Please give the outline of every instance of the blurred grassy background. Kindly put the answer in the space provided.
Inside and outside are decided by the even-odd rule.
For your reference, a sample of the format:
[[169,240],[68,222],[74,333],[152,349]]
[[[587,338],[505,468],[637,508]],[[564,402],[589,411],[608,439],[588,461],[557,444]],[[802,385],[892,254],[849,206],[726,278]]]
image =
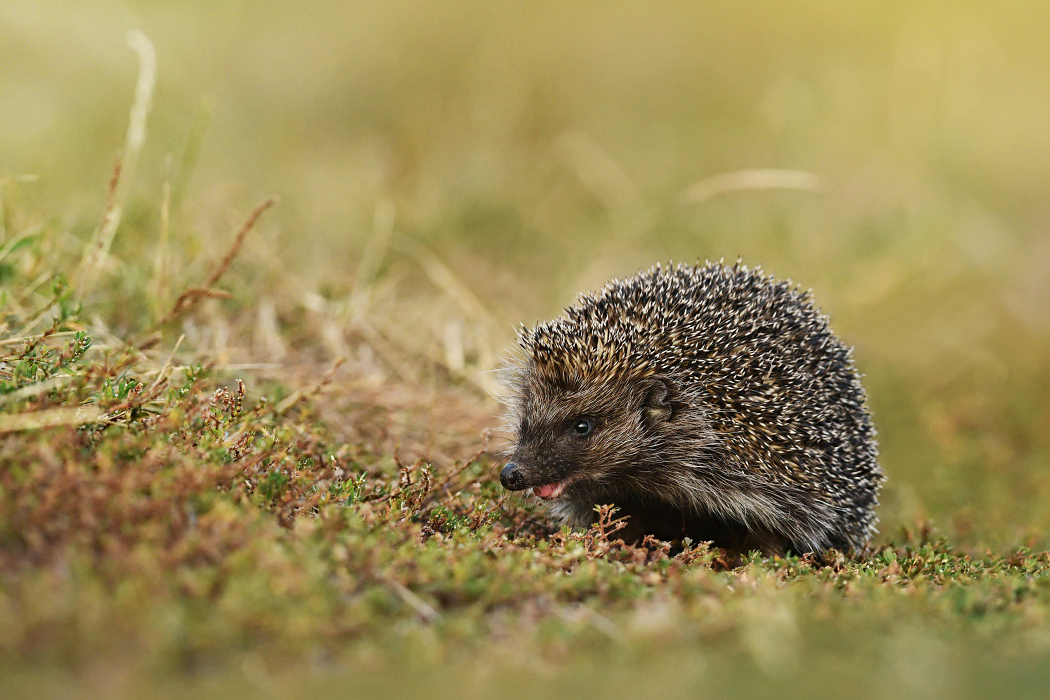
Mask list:
[[[374,323],[397,347],[469,378],[488,368],[511,341],[515,324],[552,316],[577,293],[660,260],[743,259],[812,289],[839,333],[856,347],[880,433],[888,484],[881,513],[884,533],[929,517],[961,547],[1050,546],[1050,365],[1050,157],[1049,4],[1033,2],[668,3],[302,2],[48,2],[0,5],[0,176],[37,175],[35,183],[4,183],[5,210],[68,231],[71,252],[87,240],[100,215],[114,154],[124,137],[138,67],[124,35],[137,27],[155,44],[159,75],[148,132],[108,274],[110,323],[129,327],[165,305],[142,290],[174,296],[156,277],[162,194],[167,181],[174,192],[170,238],[161,252],[171,277],[189,281],[226,248],[232,227],[266,194],[282,197],[234,268],[236,297],[221,308],[236,317],[231,334],[202,334],[196,344],[228,358],[242,351],[294,361],[303,317],[328,312],[319,354],[362,353],[349,329],[366,281]],[[689,198],[695,184],[742,169],[804,170],[820,179],[820,190],[736,190]]]

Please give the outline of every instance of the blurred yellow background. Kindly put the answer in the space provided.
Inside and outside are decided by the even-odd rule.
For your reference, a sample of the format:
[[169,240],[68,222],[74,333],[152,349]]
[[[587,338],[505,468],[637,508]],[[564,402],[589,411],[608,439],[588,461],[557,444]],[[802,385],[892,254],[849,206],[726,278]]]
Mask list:
[[365,304],[382,333],[468,377],[489,369],[512,342],[514,325],[552,316],[578,293],[661,260],[740,259],[809,288],[857,355],[879,430],[888,482],[881,510],[884,533],[927,517],[963,546],[1050,545],[1050,312],[1050,4],[1034,2],[570,2],[495,3],[452,0],[372,3],[296,2],[96,2],[7,2],[0,6],[0,178],[34,174],[36,181],[4,185],[5,205],[70,232],[70,247],[88,239],[100,216],[112,163],[124,138],[139,65],[125,37],[137,28],[156,48],[157,82],[144,145],[114,249],[112,316],[130,323],[155,258],[165,182],[172,193],[172,226],[165,249],[173,277],[182,283],[226,248],[231,230],[264,195],[281,196],[235,269],[243,336],[256,354],[269,352],[251,327],[272,320],[293,352],[298,319],[323,308],[344,332],[359,312],[362,288],[372,296]]

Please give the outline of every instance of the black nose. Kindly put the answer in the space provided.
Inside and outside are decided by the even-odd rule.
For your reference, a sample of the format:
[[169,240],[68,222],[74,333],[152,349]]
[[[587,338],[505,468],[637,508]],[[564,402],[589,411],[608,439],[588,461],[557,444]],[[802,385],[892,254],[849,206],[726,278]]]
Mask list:
[[524,487],[524,475],[519,466],[510,461],[502,470],[500,476],[500,481],[505,488],[512,491],[522,490]]

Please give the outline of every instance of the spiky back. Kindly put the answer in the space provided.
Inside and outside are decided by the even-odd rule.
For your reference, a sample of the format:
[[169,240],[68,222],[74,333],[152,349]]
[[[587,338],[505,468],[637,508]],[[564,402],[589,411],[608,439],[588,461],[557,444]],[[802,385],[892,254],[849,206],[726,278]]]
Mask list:
[[806,292],[740,264],[730,267],[711,262],[703,266],[654,267],[631,278],[612,281],[598,292],[583,295],[562,317],[521,332],[518,338],[534,374],[542,381],[573,392],[657,374],[667,376],[702,405],[707,423],[719,441],[726,475],[782,489],[806,500],[796,506],[818,511],[842,537],[829,540],[831,545],[849,549],[860,547],[872,534],[878,487],[882,479],[872,425],[850,349],[836,338]]

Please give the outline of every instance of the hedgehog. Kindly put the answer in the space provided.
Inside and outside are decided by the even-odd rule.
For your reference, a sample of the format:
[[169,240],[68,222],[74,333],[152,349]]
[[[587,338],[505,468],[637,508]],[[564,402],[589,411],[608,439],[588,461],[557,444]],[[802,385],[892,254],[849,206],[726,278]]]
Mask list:
[[529,491],[547,504],[554,521],[579,529],[596,523],[598,505],[614,505],[627,524],[618,536],[635,544],[649,535],[668,542],[708,542],[739,555],[754,550],[770,555],[815,553],[819,558],[829,549],[859,555],[875,531],[877,498],[882,481],[874,429],[850,347],[837,339],[809,293],[739,262],[655,267],[583,295],[560,318],[518,330],[519,353],[505,365],[509,388],[507,422],[515,437],[499,481],[509,491]]

